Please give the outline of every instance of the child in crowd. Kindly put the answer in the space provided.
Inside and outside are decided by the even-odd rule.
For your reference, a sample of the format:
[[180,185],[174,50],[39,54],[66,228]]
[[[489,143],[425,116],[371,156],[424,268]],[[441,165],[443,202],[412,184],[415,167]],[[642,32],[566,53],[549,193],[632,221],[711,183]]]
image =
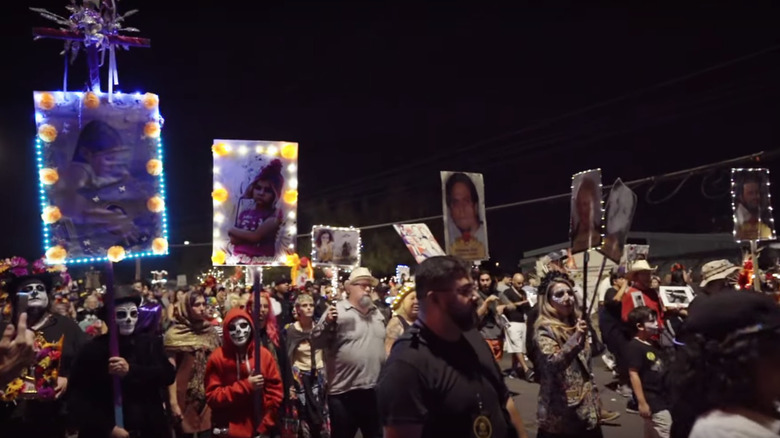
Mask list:
[[633,309],[628,316],[629,325],[635,332],[634,338],[629,342],[626,351],[626,359],[628,366],[631,385],[637,401],[640,415],[645,421],[644,438],[669,438],[672,420],[669,409],[668,392],[665,383],[665,362],[662,356],[662,351],[654,337],[659,333],[658,319],[655,311],[645,306],[640,306]]

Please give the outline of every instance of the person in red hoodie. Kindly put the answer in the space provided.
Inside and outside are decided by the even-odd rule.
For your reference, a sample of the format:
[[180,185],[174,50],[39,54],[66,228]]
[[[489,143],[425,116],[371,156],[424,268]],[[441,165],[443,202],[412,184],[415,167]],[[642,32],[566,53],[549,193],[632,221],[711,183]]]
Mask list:
[[[283,387],[279,371],[269,351],[261,345],[261,374],[253,373],[254,355],[254,325],[249,314],[244,309],[234,308],[228,312],[223,323],[223,345],[214,351],[207,362],[205,377],[207,401],[212,410],[212,418],[215,436],[226,436],[230,438],[251,438],[258,434],[265,437],[276,425],[278,412],[283,396]],[[254,416],[254,403],[255,391],[262,391],[263,415],[262,421],[257,425]]]

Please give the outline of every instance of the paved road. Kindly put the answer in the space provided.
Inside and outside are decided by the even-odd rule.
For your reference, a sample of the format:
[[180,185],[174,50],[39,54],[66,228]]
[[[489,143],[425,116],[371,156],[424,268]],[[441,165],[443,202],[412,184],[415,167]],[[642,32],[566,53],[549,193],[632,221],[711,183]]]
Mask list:
[[[612,381],[611,373],[607,371],[600,358],[595,358],[593,362],[595,374],[603,405],[606,409],[620,412],[621,416],[611,425],[604,425],[602,428],[605,438],[635,438],[643,436],[643,425],[641,417],[635,414],[626,414],[625,409],[627,399],[604,386]],[[539,385],[518,379],[505,379],[510,390],[519,394],[514,399],[531,438],[536,438],[536,421],[537,399]],[[511,366],[511,360],[504,358],[501,368],[506,369]]]

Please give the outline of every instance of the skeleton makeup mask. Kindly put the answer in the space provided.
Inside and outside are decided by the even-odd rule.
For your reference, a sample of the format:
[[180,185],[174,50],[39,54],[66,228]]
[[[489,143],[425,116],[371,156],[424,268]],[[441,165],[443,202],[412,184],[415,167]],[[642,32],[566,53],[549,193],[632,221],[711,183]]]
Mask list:
[[561,305],[572,305],[574,302],[575,296],[573,291],[569,288],[564,286],[560,288],[556,288],[550,292],[550,299],[555,303]]
[[22,283],[17,292],[17,293],[28,295],[28,307],[33,308],[44,309],[48,308],[49,302],[48,293],[47,295],[46,287],[42,281],[35,279],[31,279]]
[[138,319],[138,308],[136,304],[132,302],[118,304],[115,309],[116,321],[119,331],[121,335],[129,335],[133,333]]
[[251,326],[248,320],[242,317],[238,317],[231,321],[228,327],[230,338],[235,346],[242,347],[247,344],[251,336]]

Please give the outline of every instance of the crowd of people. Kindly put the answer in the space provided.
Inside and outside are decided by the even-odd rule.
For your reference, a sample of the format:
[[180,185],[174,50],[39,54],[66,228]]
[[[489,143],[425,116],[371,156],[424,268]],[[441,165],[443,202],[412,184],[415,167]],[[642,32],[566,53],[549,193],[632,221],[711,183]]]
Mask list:
[[[248,287],[227,288],[216,283],[173,290],[140,282],[114,287],[114,319],[106,315],[105,293],[57,284],[62,275],[34,264],[4,272],[3,316],[7,322],[0,345],[0,428],[3,437],[256,437],[354,437],[359,430],[362,437],[527,437],[527,431],[504,378],[520,378],[540,384],[536,415],[537,437],[600,437],[602,424],[612,422],[621,414],[603,408],[592,361],[599,354],[615,376],[614,390],[627,398],[626,412],[642,416],[646,437],[776,437],[780,429],[776,402],[780,396],[780,382],[775,371],[780,362],[780,307],[762,292],[739,290],[740,267],[722,259],[703,264],[696,284],[690,270],[676,264],[666,280],[644,259],[613,271],[588,295],[574,281],[561,253],[542,258],[534,271],[496,274],[449,256],[429,258],[416,267],[409,282],[382,284],[365,268],[355,268],[344,282],[316,281],[293,287],[288,278],[278,278],[261,292],[255,316],[255,296]],[[688,306],[665,306],[659,294],[660,285],[690,286],[696,295]],[[118,353],[113,352],[108,331],[118,332]],[[504,353],[511,357],[509,369],[502,370]]]

